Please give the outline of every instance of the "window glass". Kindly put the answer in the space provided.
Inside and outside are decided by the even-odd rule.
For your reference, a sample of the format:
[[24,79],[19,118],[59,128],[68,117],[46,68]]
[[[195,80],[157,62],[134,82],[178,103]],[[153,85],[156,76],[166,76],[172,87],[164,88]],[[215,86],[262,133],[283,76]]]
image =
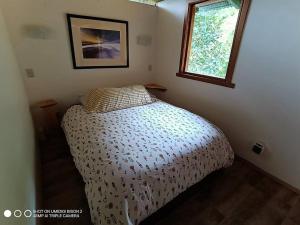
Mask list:
[[198,74],[220,78],[225,79],[229,62],[236,26],[239,14],[239,4],[234,1],[229,1],[211,1],[198,4],[195,4],[194,9],[194,14],[192,23],[191,38],[188,52],[187,65],[186,71],[190,73]]

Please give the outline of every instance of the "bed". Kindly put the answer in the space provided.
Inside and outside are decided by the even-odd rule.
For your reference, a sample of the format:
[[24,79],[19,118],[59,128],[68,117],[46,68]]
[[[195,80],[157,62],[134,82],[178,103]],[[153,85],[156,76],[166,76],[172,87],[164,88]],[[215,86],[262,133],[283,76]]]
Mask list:
[[226,138],[221,130],[203,118],[187,111],[161,101],[156,101],[150,104],[104,113],[87,113],[81,105],[72,106],[66,113],[63,119],[62,124],[73,157],[76,165],[85,182],[85,190],[89,205],[92,222],[96,225],[106,225],[110,224],[123,225],[136,225],[155,212],[188,188],[197,183],[213,171],[230,166],[233,162],[234,154]]

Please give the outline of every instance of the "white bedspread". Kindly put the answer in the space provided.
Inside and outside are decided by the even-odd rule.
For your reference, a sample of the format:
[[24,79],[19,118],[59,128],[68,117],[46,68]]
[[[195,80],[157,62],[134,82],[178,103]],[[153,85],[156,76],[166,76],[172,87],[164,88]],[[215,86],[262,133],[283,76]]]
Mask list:
[[83,107],[78,105],[70,108],[65,115],[62,123],[75,163],[85,182],[85,189],[90,209],[92,221],[96,225],[105,225],[109,224],[126,225],[137,224],[191,186],[201,180],[211,172],[231,165],[235,156],[225,136],[218,128],[199,116],[163,102],[159,101],[151,104],[102,114],[98,113],[89,114],[84,111]]

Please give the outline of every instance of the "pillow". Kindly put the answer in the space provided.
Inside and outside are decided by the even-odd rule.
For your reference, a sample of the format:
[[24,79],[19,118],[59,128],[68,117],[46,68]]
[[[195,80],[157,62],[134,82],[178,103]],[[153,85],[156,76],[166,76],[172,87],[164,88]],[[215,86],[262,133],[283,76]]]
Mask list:
[[122,109],[152,103],[151,97],[144,87],[145,86],[139,85],[135,85],[127,87],[119,88],[100,88],[92,90],[87,96],[85,107],[85,110],[90,113],[97,112],[103,113]]

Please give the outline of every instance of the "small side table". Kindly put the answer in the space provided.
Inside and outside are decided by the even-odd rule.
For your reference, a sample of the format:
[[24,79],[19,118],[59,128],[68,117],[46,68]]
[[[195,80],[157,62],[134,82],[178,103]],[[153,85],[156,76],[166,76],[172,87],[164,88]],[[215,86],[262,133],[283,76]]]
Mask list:
[[143,86],[147,89],[152,90],[167,91],[167,88],[161,85],[160,85],[153,83],[148,83],[150,84],[146,84]]
[[57,108],[58,104],[55,100],[51,99],[47,100],[45,100],[38,103],[37,102],[37,107],[41,110],[43,115],[42,114],[43,119],[42,124],[43,122],[43,129],[45,133],[46,136],[50,135],[57,130],[58,130],[59,126],[58,117],[58,110]]

